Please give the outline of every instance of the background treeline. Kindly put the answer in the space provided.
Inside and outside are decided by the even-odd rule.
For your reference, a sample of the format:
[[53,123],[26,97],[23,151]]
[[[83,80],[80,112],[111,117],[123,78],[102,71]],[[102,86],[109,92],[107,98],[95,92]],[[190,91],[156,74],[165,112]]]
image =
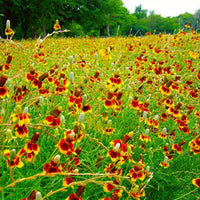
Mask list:
[[152,11],[148,14],[148,11],[143,9],[141,5],[137,6],[134,13],[130,13],[124,6],[122,0],[43,0],[0,0],[0,36],[5,37],[4,31],[6,19],[10,19],[11,23],[11,28],[16,32],[14,39],[28,38],[32,38],[46,35],[46,33],[51,33],[56,19],[60,20],[61,29],[69,29],[72,31],[66,34],[68,36],[83,36],[87,35],[92,36],[105,36],[128,35],[143,35],[147,32],[164,33],[175,33],[182,29],[184,29],[186,24],[190,23],[190,26],[194,28],[196,31],[200,31],[200,9],[195,12],[195,14],[185,13],[175,17],[163,17]]

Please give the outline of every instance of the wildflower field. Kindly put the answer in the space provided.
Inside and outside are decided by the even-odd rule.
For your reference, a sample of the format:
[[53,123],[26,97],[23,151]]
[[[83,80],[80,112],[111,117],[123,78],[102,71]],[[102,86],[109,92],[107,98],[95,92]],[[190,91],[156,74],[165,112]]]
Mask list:
[[174,35],[152,35],[148,33],[145,37],[88,38],[63,38],[53,33],[42,39],[16,41],[11,38],[5,39],[0,38],[0,167],[0,195],[2,200],[17,200],[22,199],[35,200],[116,200],[120,199],[181,200],[193,200],[200,199],[199,189],[200,185],[200,91],[200,35],[189,29],[186,33],[182,31]]

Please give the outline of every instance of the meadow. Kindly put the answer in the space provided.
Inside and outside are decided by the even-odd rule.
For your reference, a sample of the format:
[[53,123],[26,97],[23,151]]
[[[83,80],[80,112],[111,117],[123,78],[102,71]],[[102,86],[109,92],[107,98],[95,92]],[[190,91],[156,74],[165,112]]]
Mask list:
[[120,199],[173,200],[193,200],[200,199],[200,167],[199,163],[200,147],[200,55],[200,35],[188,27],[186,31],[182,31],[173,35],[162,34],[156,35],[148,33],[142,37],[82,38],[68,38],[60,37],[56,34],[52,34],[42,39],[16,41],[8,35],[7,39],[0,38],[0,180],[1,200],[34,200],[55,200],[116,200]]

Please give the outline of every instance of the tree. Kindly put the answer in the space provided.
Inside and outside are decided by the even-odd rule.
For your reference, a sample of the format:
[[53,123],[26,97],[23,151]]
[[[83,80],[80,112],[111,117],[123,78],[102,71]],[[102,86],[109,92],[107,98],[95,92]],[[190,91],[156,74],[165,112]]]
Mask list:
[[194,27],[195,24],[194,23],[195,19],[194,21],[194,15],[187,12],[183,14],[180,14],[177,18],[177,19],[183,29],[185,25],[189,23],[190,25],[190,26]]
[[200,31],[200,9],[196,11],[194,15],[194,27],[193,27],[196,31]]
[[109,37],[110,33],[110,26],[116,25],[120,23],[121,18],[121,14],[123,9],[123,5],[122,0],[86,0],[80,10],[82,15],[80,18],[80,22],[83,26],[85,30],[91,29],[95,30],[99,30],[99,32],[100,36],[104,36],[104,33],[106,29]]
[[147,10],[143,10],[142,7],[141,3],[140,5],[135,8],[135,12],[132,14],[138,18],[136,19],[140,19],[148,17],[147,16]]

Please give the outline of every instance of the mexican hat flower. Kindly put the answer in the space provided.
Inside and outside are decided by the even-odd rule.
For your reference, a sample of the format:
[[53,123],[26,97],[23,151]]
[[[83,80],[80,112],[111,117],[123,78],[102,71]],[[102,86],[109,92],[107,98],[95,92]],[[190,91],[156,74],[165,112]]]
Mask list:
[[5,98],[5,96],[9,96],[8,92],[5,86],[6,80],[7,82],[8,77],[4,75],[1,75],[0,80],[0,98]]
[[6,150],[5,149],[4,154],[8,159],[7,161],[6,159],[7,165],[8,168],[12,168],[16,166],[18,168],[22,168],[24,165],[22,161],[21,162],[21,158],[25,152],[24,148],[23,150],[22,148],[16,155],[16,151],[17,150],[13,149],[10,151],[11,150]]

